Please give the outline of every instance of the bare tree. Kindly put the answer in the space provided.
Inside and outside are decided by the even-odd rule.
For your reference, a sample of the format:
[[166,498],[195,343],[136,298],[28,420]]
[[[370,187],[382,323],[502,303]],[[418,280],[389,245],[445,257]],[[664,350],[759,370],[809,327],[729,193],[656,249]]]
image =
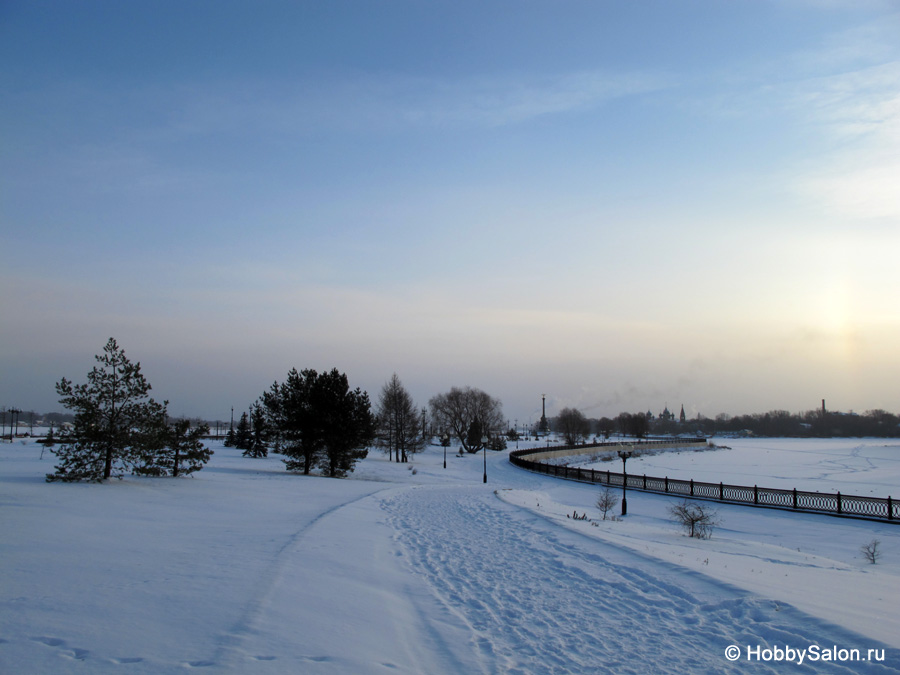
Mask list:
[[620,423],[624,428],[625,433],[629,434],[637,438],[642,438],[646,435],[649,428],[649,421],[644,413],[639,412],[634,414],[624,413],[620,416],[624,420]]
[[453,387],[450,392],[433,396],[429,403],[435,427],[449,432],[458,439],[463,449],[470,453],[475,453],[484,447],[483,439],[500,432],[504,424],[501,402],[481,390],[470,387],[461,388]]
[[675,521],[681,525],[691,537],[707,539],[711,537],[713,530],[719,523],[717,510],[705,504],[692,502],[685,500],[680,504],[670,507],[669,512]]
[[567,407],[560,412],[555,421],[556,432],[563,434],[566,443],[570,445],[574,445],[584,440],[589,435],[590,429],[590,424],[585,416],[579,410]]
[[376,414],[377,424],[376,441],[391,458],[398,462],[407,462],[409,454],[415,454],[424,448],[426,438],[423,434],[424,416],[420,414],[411,397],[395,373],[382,389]]
[[597,423],[598,431],[603,434],[604,438],[608,440],[615,427],[615,422],[608,417],[603,416]]
[[881,556],[881,552],[879,548],[881,541],[874,539],[867,544],[863,545],[860,549],[864,556],[870,563],[875,564]]
[[596,505],[603,515],[603,520],[607,520],[607,515],[619,502],[619,497],[607,487],[604,487],[597,499]]

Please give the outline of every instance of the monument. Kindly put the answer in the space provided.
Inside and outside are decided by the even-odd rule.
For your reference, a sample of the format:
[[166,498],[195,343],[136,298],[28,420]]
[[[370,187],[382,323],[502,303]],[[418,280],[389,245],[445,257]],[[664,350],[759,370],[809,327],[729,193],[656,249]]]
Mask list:
[[542,394],[542,415],[540,420],[538,429],[540,433],[545,433],[549,432],[549,425],[548,421],[546,417],[545,400],[545,396],[546,395]]

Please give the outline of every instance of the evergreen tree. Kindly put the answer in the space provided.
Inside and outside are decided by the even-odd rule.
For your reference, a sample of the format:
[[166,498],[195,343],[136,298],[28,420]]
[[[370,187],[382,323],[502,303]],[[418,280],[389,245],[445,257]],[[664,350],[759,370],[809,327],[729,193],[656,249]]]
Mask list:
[[199,470],[208,462],[213,452],[203,442],[202,437],[209,433],[209,425],[203,424],[191,428],[189,420],[177,420],[169,429],[167,451],[167,456],[171,458],[171,475],[176,477],[181,474],[189,474]]
[[51,423],[47,436],[43,440],[37,441],[42,444],[46,447],[53,447],[56,443],[56,438],[54,434],[54,429]]
[[375,419],[371,412],[368,394],[358,389],[350,390],[347,376],[333,368],[329,373],[322,373],[317,380],[312,401],[314,417],[324,450],[317,465],[331,477],[343,477],[354,468],[356,461],[367,457],[367,447],[374,439]]
[[252,434],[248,415],[245,411],[241,416],[234,435],[234,447],[238,449],[246,451],[249,450],[252,444]]
[[275,450],[286,456],[284,460],[288,471],[302,471],[305,475],[309,474],[321,450],[321,443],[315,436],[311,403],[311,394],[313,386],[318,376],[316,371],[307,369],[299,373],[295,368],[290,370],[284,383],[274,382],[270,389],[262,395],[261,402],[264,407]]
[[268,427],[264,407],[258,402],[251,408],[250,419],[252,429],[249,447],[242,453],[244,457],[259,458],[263,458],[267,457],[268,451]]
[[374,422],[367,394],[358,389],[350,391],[347,376],[334,369],[328,373],[318,374],[315,370],[307,369],[300,372],[292,368],[283,384],[276,383],[260,398],[266,411],[267,423],[277,451],[285,455],[284,463],[289,471],[301,471],[307,475],[315,465],[331,476],[342,476],[352,469],[356,462],[367,455],[366,446],[373,440]]
[[189,419],[180,419],[168,426],[163,432],[163,446],[161,450],[148,457],[143,465],[135,469],[135,473],[158,476],[170,475],[174,477],[200,470],[213,453],[202,441],[202,437],[210,432],[208,425],[204,424],[191,428]]
[[483,427],[479,419],[475,418],[470,424],[466,436],[466,443],[470,449],[470,452],[475,452],[483,447],[482,443],[484,434],[483,431]]
[[97,364],[88,375],[88,384],[74,385],[64,377],[55,385],[61,404],[75,413],[73,427],[60,438],[60,447],[52,450],[60,460],[55,473],[47,475],[47,481],[99,481],[122,475],[124,471],[146,463],[148,458],[160,449],[161,429],[165,426],[166,402],[160,404],[148,396],[151,387],[141,372],[139,363],[133,364],[111,337],[104,348],[104,353],[95,357]]

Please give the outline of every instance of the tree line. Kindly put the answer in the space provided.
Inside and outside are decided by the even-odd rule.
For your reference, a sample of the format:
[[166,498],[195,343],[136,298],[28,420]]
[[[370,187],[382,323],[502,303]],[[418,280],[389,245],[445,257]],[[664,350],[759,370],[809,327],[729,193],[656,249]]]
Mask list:
[[695,435],[699,436],[736,435],[778,437],[897,437],[900,433],[900,416],[879,409],[867,411],[861,414],[822,411],[817,409],[795,414],[782,410],[733,416],[721,413],[714,418],[699,416],[683,421],[655,418],[646,413],[621,413],[615,417],[589,418],[575,408],[564,408],[557,417],[550,418],[551,428],[562,436],[570,444],[582,443],[592,436],[610,438],[614,433],[641,438],[650,435]]
[[[351,388],[347,376],[336,369],[319,373],[315,370],[293,368],[283,382],[276,381],[257,400],[226,435],[226,446],[239,448],[247,458],[266,458],[270,451],[281,454],[287,470],[308,475],[314,468],[331,477],[345,477],[372,446],[380,448],[392,461],[407,462],[437,434],[445,447],[455,438],[462,453],[505,449],[507,438],[517,438],[517,430],[505,429],[501,402],[478,388],[454,387],[429,399],[429,407],[419,409],[395,373],[383,387],[374,411],[366,392]],[[151,387],[141,372],[140,363],[132,363],[111,337],[84,384],[74,384],[64,377],[55,385],[62,405],[71,412],[71,423],[62,429],[59,438],[46,438],[60,461],[47,481],[102,481],[128,473],[151,476],[184,475],[200,470],[213,453],[201,440],[209,431],[208,425],[168,417],[167,401],[159,403],[150,396]],[[651,434],[710,435],[728,433],[769,436],[896,436],[900,430],[898,416],[879,409],[859,415],[826,412],[824,408],[796,415],[783,411],[732,417],[725,415],[680,421],[654,417],[648,413],[621,413],[614,418],[589,419],[576,408],[565,408],[551,421],[553,429],[572,445],[586,441],[591,434],[608,438],[615,433],[640,438]]]
[[[293,368],[282,382],[275,381],[241,417],[236,428],[229,428],[225,445],[243,450],[244,457],[263,458],[271,451],[282,455],[287,470],[308,475],[314,468],[331,477],[344,477],[367,453],[370,446],[380,447],[393,461],[406,462],[425,447],[431,436],[429,426],[439,429],[445,440],[455,436],[463,450],[472,453],[488,448],[499,449],[502,438],[502,407],[500,401],[475,388],[455,388],[430,400],[431,416],[424,407],[420,411],[396,374],[384,385],[374,412],[367,393],[350,387],[347,376],[336,369],[320,373],[315,370]],[[188,419],[169,420],[166,401],[158,402],[150,396],[151,387],[142,373],[139,363],[131,363],[114,338],[110,338],[84,384],[74,384],[64,377],[55,385],[62,405],[71,412],[71,424],[62,429],[58,439],[51,434],[45,441],[60,460],[46,481],[101,481],[126,474],[178,477],[201,469],[213,453],[201,441],[210,430],[207,424],[192,425]]]

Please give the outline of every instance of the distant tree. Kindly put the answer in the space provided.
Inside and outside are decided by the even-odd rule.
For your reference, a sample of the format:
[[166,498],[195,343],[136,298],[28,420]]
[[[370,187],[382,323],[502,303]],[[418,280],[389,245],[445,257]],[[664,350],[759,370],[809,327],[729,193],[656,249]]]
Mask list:
[[502,451],[507,449],[507,439],[503,434],[497,433],[492,433],[488,439],[487,444],[487,448],[493,451]]
[[562,434],[567,444],[574,445],[585,440],[590,433],[590,425],[586,417],[577,409],[566,407],[560,412],[555,421],[556,431]]
[[144,463],[133,471],[138,474],[158,476],[170,475],[174,477],[192,473],[203,468],[213,453],[203,442],[202,437],[210,432],[207,424],[192,427],[189,419],[177,419],[162,431],[163,436],[160,450],[146,457]]
[[616,419],[616,423],[621,433],[625,435],[630,435],[639,438],[643,438],[646,434],[649,427],[649,421],[645,413],[638,412],[634,414],[623,412],[618,415]]
[[47,447],[52,447],[56,444],[57,440],[55,436],[54,428],[53,428],[52,423],[45,438],[37,442]]
[[55,412],[53,413],[48,413],[44,415],[44,419],[45,423],[54,424],[58,427],[62,427],[65,423],[74,423],[74,415],[70,413],[63,413]]
[[252,447],[253,439],[250,422],[248,414],[245,411],[240,418],[234,434],[234,448],[247,451]]
[[482,449],[483,445],[482,439],[503,428],[504,422],[501,402],[481,390],[470,387],[461,388],[453,387],[450,392],[434,396],[430,401],[433,423],[436,428],[449,430],[459,441],[462,449],[470,453],[474,453]]
[[630,425],[630,433],[637,438],[643,438],[646,436],[649,426],[649,421],[646,415],[641,413],[636,413],[631,416]]
[[615,425],[621,435],[626,435],[630,433],[630,421],[632,416],[630,413],[622,412],[615,419]]
[[615,428],[615,424],[613,420],[607,417],[602,417],[598,422],[598,428],[599,432],[603,434],[606,439],[609,439],[610,435],[611,435]]
[[265,458],[268,454],[268,427],[265,410],[261,404],[258,402],[252,406],[250,414],[250,424],[251,428],[248,446],[242,454],[244,457],[259,458]]
[[166,403],[158,403],[148,396],[151,387],[141,372],[139,363],[132,363],[114,339],[110,337],[102,355],[95,356],[97,364],[88,375],[88,384],[75,385],[64,377],[55,385],[61,404],[75,413],[73,427],[60,437],[60,447],[52,450],[60,460],[55,473],[47,475],[47,481],[101,481],[146,463],[148,456],[160,450],[161,429],[165,427]]
[[425,416],[420,414],[411,397],[395,373],[383,387],[380,395],[376,417],[377,422],[376,443],[396,462],[407,462],[409,455],[417,453],[424,448],[426,440],[422,428]]
[[330,476],[343,476],[354,467],[356,461],[367,456],[366,446],[374,439],[375,420],[371,412],[367,394],[358,389],[350,391],[347,377],[336,370],[320,374],[310,368],[299,372],[293,368],[283,383],[275,382],[267,393],[262,394],[261,402],[266,411],[267,423],[277,451],[285,455],[284,463],[289,471],[301,471],[307,475],[314,466],[320,467]]
[[472,420],[466,433],[466,444],[468,447],[470,452],[475,452],[482,447],[485,440],[485,436],[484,427],[477,417]]

